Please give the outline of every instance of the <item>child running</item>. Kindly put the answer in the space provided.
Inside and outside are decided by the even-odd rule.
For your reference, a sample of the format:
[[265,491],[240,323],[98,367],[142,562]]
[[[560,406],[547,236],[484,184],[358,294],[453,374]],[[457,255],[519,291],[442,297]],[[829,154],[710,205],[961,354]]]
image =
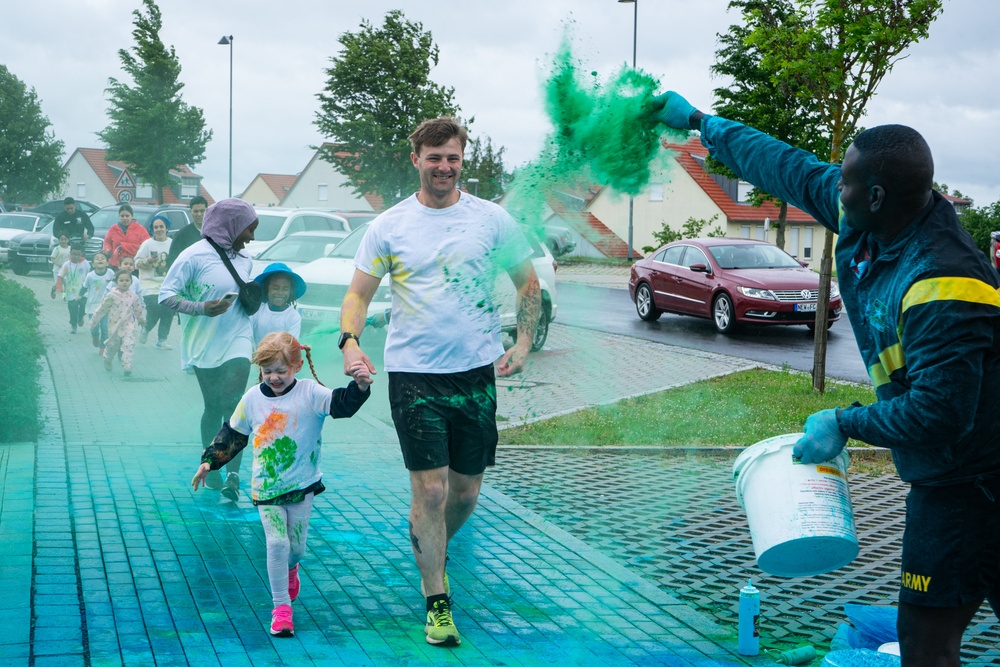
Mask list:
[[[81,292],[86,300],[85,310],[88,318],[92,317],[103,301],[107,287],[114,282],[114,272],[109,269],[107,257],[103,252],[97,252],[94,257],[92,263],[93,270],[89,272],[85,278]],[[106,314],[100,321],[96,327],[91,328],[92,342],[95,347],[99,348],[99,353],[102,357],[105,351],[104,346],[108,336],[108,318]]]
[[145,326],[145,313],[142,301],[131,288],[132,274],[126,269],[119,269],[115,275],[115,287],[106,294],[100,306],[91,318],[89,325],[92,330],[100,323],[100,319],[107,315],[109,319],[109,336],[105,344],[104,366],[109,373],[112,369],[113,358],[118,354],[121,358],[123,373],[127,378],[131,374],[137,327]]
[[254,278],[254,281],[261,285],[264,301],[261,307],[251,318],[254,344],[258,345],[268,333],[286,331],[298,339],[301,329],[301,315],[292,305],[306,293],[305,281],[282,262],[276,262],[267,266],[261,274]]
[[76,334],[78,326],[83,327],[86,302],[85,294],[82,289],[84,280],[90,270],[90,263],[84,259],[83,244],[77,240],[71,246],[69,260],[65,262],[58,272],[56,280],[56,292],[62,292],[68,308],[71,327],[70,334]]
[[65,262],[69,260],[70,250],[69,236],[64,233],[59,236],[57,245],[53,247],[50,253],[50,261],[52,265],[53,283],[50,293],[52,299],[56,298],[57,285],[56,284],[59,272]]
[[315,377],[309,346],[304,346],[287,331],[268,334],[256,349],[252,361],[260,367],[261,382],[245,393],[232,416],[204,451],[201,464],[191,482],[195,490],[202,486],[210,470],[218,470],[246,447],[251,436],[253,440],[252,502],[258,507],[266,540],[268,574],[274,604],[270,634],[287,638],[294,634],[291,602],[297,598],[300,588],[298,565],[304,553],[313,497],[325,490],[320,469],[322,427],[326,417],[340,418],[353,416],[368,398],[371,377],[364,363],[359,362],[349,368],[354,379],[346,388],[328,389],[316,380],[297,380],[294,375],[303,368],[302,350]]
[[[129,255],[123,255],[120,257],[119,268],[115,270],[116,276],[119,269],[128,271],[132,276],[132,281],[130,289],[142,300],[142,296],[141,281],[135,275],[136,268],[134,258]],[[107,290],[111,291],[115,286],[113,282],[107,286]]]

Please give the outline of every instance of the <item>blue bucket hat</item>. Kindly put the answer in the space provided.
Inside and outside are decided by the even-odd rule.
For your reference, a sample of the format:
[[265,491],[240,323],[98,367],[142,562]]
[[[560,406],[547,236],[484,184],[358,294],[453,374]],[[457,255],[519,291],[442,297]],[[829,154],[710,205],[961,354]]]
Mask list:
[[264,271],[252,280],[257,283],[264,289],[269,278],[276,274],[285,274],[291,279],[294,289],[294,301],[299,299],[306,293],[306,284],[303,279],[285,264],[281,262],[274,262],[265,268]]

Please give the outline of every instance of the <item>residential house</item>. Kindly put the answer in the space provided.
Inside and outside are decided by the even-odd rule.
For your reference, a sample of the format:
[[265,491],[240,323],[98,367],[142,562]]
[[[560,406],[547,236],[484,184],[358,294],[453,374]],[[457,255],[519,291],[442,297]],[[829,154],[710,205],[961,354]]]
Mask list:
[[242,194],[238,198],[248,202],[254,206],[263,207],[278,206],[289,192],[297,179],[298,175],[271,174],[259,173]]
[[[123,202],[150,204],[159,203],[152,185],[137,182],[125,163],[107,160],[105,149],[77,148],[66,162],[67,178],[61,191],[52,193],[51,198],[59,199],[71,196],[77,199],[88,200],[100,206],[106,206]],[[163,204],[185,204],[196,195],[204,196],[210,205],[214,201],[202,184],[202,177],[194,173],[186,166],[180,166],[170,172],[176,179],[176,184],[163,189]]]
[[[770,202],[755,208],[745,201],[751,186],[747,183],[707,173],[703,165],[708,152],[696,137],[681,144],[664,143],[664,147],[672,152],[662,169],[655,170],[651,182],[632,202],[633,257],[642,257],[643,246],[658,246],[653,234],[661,230],[664,224],[679,232],[689,218],[711,221],[703,231],[704,235],[718,227],[729,237],[762,239],[775,242],[775,230],[769,228],[768,221],[778,221],[779,208]],[[584,189],[558,192],[551,197],[545,223],[569,227],[577,243],[573,255],[624,258],[628,256],[629,197],[606,187],[592,186]],[[818,267],[824,230],[812,217],[797,208],[788,206],[784,249],[797,258]]]
[[[296,179],[280,202],[280,206],[291,207],[326,208],[349,211],[382,211],[382,202],[380,197],[373,195],[358,196],[349,186],[344,187],[348,182],[347,178],[328,161],[322,159],[319,149]],[[338,144],[324,143],[322,148],[335,147]]]

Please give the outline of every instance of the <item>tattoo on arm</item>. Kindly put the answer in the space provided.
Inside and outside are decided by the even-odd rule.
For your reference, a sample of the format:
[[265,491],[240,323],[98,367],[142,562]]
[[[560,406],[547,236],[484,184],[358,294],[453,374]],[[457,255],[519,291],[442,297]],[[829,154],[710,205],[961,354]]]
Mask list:
[[414,532],[412,522],[409,522],[409,530],[411,542],[415,553],[422,553],[422,550],[420,548],[418,539]]
[[517,302],[517,328],[519,337],[524,337],[528,340],[532,340],[541,312],[541,291],[539,282],[536,278],[527,282],[523,294],[519,294]]

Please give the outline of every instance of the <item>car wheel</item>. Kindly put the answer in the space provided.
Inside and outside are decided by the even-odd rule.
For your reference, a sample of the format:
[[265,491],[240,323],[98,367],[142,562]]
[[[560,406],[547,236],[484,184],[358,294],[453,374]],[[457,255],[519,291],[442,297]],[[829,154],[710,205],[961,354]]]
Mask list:
[[543,307],[539,316],[539,320],[532,341],[531,351],[536,352],[542,349],[547,339],[550,321],[548,308]]
[[731,299],[725,292],[718,295],[713,303],[712,312],[712,316],[715,327],[719,333],[726,334],[732,333],[736,327],[735,310]]
[[647,321],[654,321],[658,320],[662,313],[655,306],[651,290],[648,284],[642,283],[637,287],[635,300],[637,313],[642,320]]
[[10,264],[11,269],[15,275],[22,276],[28,275],[30,269],[26,263],[16,260],[11,259]]

